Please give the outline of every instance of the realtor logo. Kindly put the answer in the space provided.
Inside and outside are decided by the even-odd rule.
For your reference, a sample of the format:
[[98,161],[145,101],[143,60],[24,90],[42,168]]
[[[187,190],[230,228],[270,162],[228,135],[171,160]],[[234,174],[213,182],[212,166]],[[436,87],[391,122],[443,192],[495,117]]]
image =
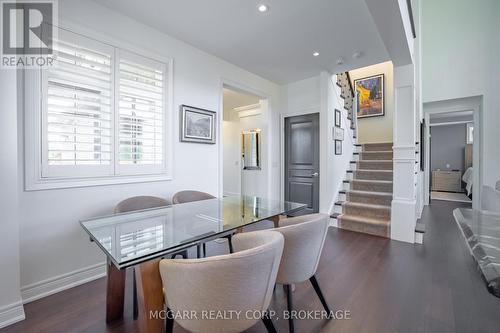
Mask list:
[[26,0],[22,1],[0,0],[1,7],[1,12],[0,16],[2,20],[1,29],[1,68],[27,68],[51,66],[53,62],[53,42],[55,38],[57,13],[56,8],[57,4],[55,0]]

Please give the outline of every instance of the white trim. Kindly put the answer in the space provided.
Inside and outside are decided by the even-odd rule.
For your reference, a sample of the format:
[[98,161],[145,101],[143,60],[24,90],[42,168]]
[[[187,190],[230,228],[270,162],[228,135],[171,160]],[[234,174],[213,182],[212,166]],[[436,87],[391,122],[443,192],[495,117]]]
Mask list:
[[20,301],[1,307],[0,310],[0,329],[25,319],[23,303]]
[[453,125],[462,124],[468,124],[472,123],[473,125],[473,120],[471,121],[458,121],[448,122],[436,123],[432,123],[429,125],[430,127],[439,126]]
[[103,277],[106,275],[106,263],[101,263],[90,266],[57,276],[21,287],[21,295],[23,304],[25,304],[42,298],[86,283]]

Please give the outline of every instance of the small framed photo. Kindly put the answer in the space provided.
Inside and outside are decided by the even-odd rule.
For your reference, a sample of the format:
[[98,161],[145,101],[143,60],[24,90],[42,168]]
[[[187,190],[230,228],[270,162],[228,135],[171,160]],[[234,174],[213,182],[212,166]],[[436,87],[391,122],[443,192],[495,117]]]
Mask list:
[[336,140],[335,141],[335,155],[342,155],[342,142],[344,141]]
[[344,139],[344,129],[337,127],[333,127],[333,138],[334,140],[338,140],[343,141]]
[[183,142],[201,143],[210,144],[215,144],[216,140],[216,112],[185,105],[180,105],[180,141]]
[[335,126],[337,127],[341,127],[341,111],[337,109],[335,109]]

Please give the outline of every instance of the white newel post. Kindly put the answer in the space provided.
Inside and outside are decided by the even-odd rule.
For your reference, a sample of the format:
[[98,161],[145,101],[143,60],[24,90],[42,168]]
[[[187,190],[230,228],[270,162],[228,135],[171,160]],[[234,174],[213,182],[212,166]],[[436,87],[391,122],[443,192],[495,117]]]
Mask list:
[[404,66],[394,67],[394,94],[395,102],[394,125],[394,145],[393,149],[394,155],[394,176],[391,227],[391,238],[397,240],[412,243],[414,243],[416,218],[415,213],[416,202],[415,153],[416,149],[415,84],[414,64]]

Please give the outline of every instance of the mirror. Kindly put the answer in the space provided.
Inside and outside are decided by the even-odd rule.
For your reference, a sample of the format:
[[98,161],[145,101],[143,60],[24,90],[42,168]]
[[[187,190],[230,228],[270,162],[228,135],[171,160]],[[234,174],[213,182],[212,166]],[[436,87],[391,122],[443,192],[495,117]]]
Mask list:
[[246,130],[242,131],[242,152],[243,170],[260,170],[261,168],[260,154],[261,148],[261,129],[253,129],[251,130]]

